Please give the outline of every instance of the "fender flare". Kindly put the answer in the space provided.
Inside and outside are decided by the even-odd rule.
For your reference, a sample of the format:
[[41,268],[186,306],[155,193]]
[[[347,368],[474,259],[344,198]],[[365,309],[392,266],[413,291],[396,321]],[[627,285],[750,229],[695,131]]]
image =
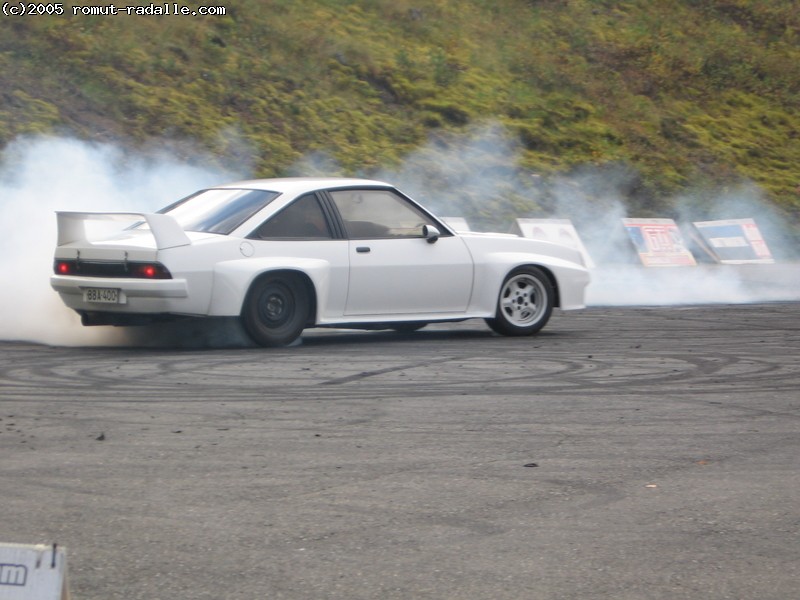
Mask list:
[[214,268],[214,284],[209,310],[209,316],[236,316],[240,315],[245,297],[253,282],[263,275],[272,271],[295,272],[308,279],[313,290],[314,297],[313,302],[316,308],[315,323],[321,310],[320,304],[327,295],[330,284],[330,262],[320,259],[298,258],[294,259],[265,257],[247,259],[239,259],[217,263]]
[[482,281],[481,289],[476,289],[473,304],[474,308],[490,312],[494,310],[500,288],[508,274],[517,268],[527,266],[537,267],[547,275],[551,282],[555,295],[555,307],[563,307],[565,298],[562,294],[565,290],[564,277],[573,272],[578,275],[586,270],[581,266],[566,260],[520,252],[494,252],[487,255],[482,263],[476,263],[476,281]]

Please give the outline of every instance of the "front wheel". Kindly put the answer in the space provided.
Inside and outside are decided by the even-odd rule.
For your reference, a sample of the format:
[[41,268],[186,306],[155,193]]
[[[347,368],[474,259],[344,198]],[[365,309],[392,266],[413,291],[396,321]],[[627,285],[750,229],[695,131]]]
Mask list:
[[524,336],[534,334],[543,328],[551,316],[555,293],[550,279],[537,267],[520,267],[509,274],[500,289],[495,318],[486,319],[487,324],[498,333],[510,336]]
[[276,274],[263,277],[252,285],[244,302],[241,315],[242,322],[247,333],[258,344],[264,346],[282,346],[290,344],[299,337],[306,324],[310,306],[307,289],[303,282],[294,274]]

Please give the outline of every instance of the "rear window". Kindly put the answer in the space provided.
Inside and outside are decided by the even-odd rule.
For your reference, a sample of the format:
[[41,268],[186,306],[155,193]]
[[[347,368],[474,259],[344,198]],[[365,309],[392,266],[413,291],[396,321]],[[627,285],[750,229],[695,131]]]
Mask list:
[[182,228],[187,231],[214,233],[227,235],[279,196],[279,192],[247,189],[211,189],[198,192],[157,212],[173,216]]

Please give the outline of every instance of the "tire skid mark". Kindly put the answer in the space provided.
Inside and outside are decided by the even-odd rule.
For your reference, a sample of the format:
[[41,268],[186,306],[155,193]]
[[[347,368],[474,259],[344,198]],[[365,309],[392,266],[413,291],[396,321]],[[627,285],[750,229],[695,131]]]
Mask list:
[[[194,402],[389,402],[416,397],[415,385],[424,384],[427,396],[599,396],[704,395],[796,391],[800,368],[795,358],[799,342],[793,324],[796,306],[700,309],[703,314],[669,309],[647,311],[647,322],[612,309],[609,324],[595,318],[602,311],[589,311],[563,320],[559,332],[542,334],[530,341],[501,338],[470,330],[436,331],[399,339],[362,334],[312,337],[305,345],[284,350],[242,349],[144,349],[52,348],[0,342],[0,396],[28,402],[73,402],[151,404],[186,404]],[[737,321],[718,317],[726,311],[729,316],[744,315]],[[456,351],[459,355],[441,356]]]
[[320,385],[338,385],[362,380],[373,377],[390,373],[403,372],[423,367],[428,367],[434,364],[440,364],[464,359],[459,357],[447,357],[440,359],[393,366],[371,371],[363,371],[359,373],[339,378],[323,381]]
[[[694,393],[713,393],[726,390],[735,384],[738,391],[763,391],[767,385],[771,390],[796,389],[797,373],[795,369],[785,370],[778,366],[769,365],[761,370],[744,374],[714,374],[680,371],[669,373],[654,372],[620,375],[596,371],[591,374],[562,376],[557,380],[539,380],[543,375],[504,378],[480,381],[453,381],[443,384],[430,381],[425,387],[440,394],[493,392],[491,393],[544,393],[575,392],[588,393],[594,390],[606,393],[611,389],[635,393],[648,393],[666,384],[672,394],[686,389]],[[243,396],[248,397],[307,398],[318,394],[318,384],[298,385],[285,379],[275,383],[280,390],[272,390],[269,381],[253,380],[247,385],[199,380],[193,383],[168,381],[158,382],[136,382],[134,387],[127,381],[110,382],[102,388],[89,381],[70,381],[68,386],[64,381],[46,377],[38,380],[30,378],[6,387],[4,396],[34,395],[46,390],[63,389],[81,390],[82,398],[102,396],[121,391],[115,388],[124,388],[125,397],[145,396],[160,401],[195,395],[198,385],[208,391],[218,392],[215,398],[220,400]],[[371,378],[392,373],[403,372],[423,365],[405,365],[355,375],[322,384],[327,386],[348,383],[351,394],[360,387],[359,383]],[[397,383],[382,380],[382,395],[396,387],[402,395],[409,395],[408,385],[414,382]],[[376,395],[373,387],[363,393]]]

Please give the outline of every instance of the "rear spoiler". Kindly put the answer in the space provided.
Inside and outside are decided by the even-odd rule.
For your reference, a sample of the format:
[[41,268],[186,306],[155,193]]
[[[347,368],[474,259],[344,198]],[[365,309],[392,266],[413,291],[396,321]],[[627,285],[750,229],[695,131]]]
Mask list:
[[117,221],[144,221],[148,224],[150,231],[155,239],[157,250],[187,245],[191,245],[191,241],[175,219],[169,215],[157,213],[102,213],[80,212],[57,212],[58,238],[57,242],[58,246],[87,240],[85,225],[85,221],[90,220]]

